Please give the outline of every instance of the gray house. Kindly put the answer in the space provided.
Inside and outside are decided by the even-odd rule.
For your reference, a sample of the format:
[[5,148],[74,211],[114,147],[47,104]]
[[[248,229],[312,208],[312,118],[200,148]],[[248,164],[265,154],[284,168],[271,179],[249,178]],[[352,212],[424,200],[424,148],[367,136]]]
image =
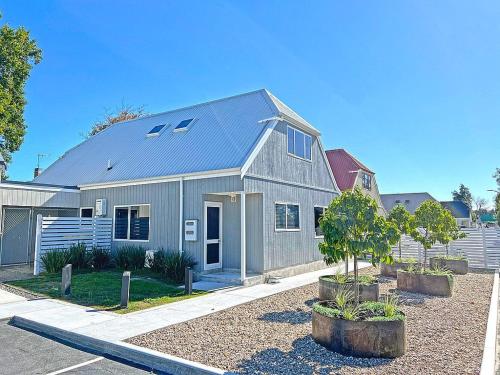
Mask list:
[[68,151],[33,181],[37,183],[77,186],[80,191],[80,215],[113,217],[113,247],[128,244],[136,244],[152,250],[160,248],[190,253],[198,260],[196,271],[209,277],[215,272],[236,274],[237,278],[248,283],[253,275],[260,280],[267,274],[289,275],[323,267],[318,245],[321,240],[318,221],[324,209],[339,192],[320,140],[320,132],[266,90],[252,92],[162,113],[116,124]]

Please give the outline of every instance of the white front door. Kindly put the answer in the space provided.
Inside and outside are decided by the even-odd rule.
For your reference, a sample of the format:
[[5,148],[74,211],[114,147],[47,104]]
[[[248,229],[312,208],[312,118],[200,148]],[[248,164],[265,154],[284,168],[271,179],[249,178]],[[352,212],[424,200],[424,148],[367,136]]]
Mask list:
[[222,268],[222,202],[205,202],[204,213],[204,269],[207,270],[219,268]]

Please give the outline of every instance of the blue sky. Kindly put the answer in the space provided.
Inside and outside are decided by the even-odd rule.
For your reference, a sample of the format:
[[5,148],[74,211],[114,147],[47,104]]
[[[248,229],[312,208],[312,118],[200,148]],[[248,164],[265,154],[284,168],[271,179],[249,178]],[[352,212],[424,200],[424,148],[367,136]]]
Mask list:
[[153,113],[265,87],[322,131],[326,148],[344,147],[375,171],[381,193],[427,191],[439,199],[451,199],[450,192],[462,182],[470,187],[473,194],[492,199],[485,189],[494,188],[493,172],[500,162],[500,2],[422,1],[278,1],[274,0],[248,1],[28,1],[0,1],[4,22],[27,27],[43,50],[44,59],[33,71],[26,89],[28,104],[26,110],[28,133],[21,150],[15,154],[9,173],[11,179],[29,180],[39,152],[50,154],[41,163],[46,167],[69,148],[82,141],[82,135],[107,109],[114,109],[123,102],[134,105],[144,105],[148,112]]

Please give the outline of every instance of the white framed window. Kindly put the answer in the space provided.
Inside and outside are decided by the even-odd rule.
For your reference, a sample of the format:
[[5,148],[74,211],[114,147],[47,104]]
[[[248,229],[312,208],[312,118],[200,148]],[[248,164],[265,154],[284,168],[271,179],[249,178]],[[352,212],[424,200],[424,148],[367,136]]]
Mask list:
[[94,208],[92,207],[81,207],[80,210],[80,217],[85,218],[93,218],[94,216]]
[[138,241],[149,241],[150,223],[150,204],[140,204],[138,205],[114,206],[114,215],[113,238],[115,240]]
[[312,161],[312,137],[305,133],[290,126],[287,126],[287,152],[291,155],[305,160]]
[[300,231],[300,205],[293,203],[275,202],[275,231]]
[[327,207],[321,206],[314,206],[314,218],[315,232],[315,236],[318,237],[323,237],[324,235],[322,231],[321,230],[319,223],[320,218],[324,215],[325,212]]

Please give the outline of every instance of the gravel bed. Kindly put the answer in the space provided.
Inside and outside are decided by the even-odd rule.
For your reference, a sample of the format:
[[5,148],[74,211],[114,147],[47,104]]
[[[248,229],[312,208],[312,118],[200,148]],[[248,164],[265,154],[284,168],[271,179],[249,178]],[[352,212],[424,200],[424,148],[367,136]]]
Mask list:
[[27,299],[30,300],[47,298],[47,297],[28,292],[22,289],[18,288],[2,283],[0,283],[0,289],[18,295]]
[[[470,273],[462,276],[455,276],[454,296],[450,298],[431,297],[412,293],[400,293],[402,308],[407,317],[408,350],[404,356],[393,360],[385,359],[363,359],[344,356],[327,350],[313,341],[311,337],[311,305],[317,301],[318,283],[291,290],[183,323],[148,333],[128,340],[131,343],[230,371],[249,374],[445,374],[478,374],[482,355],[493,277],[492,273]],[[381,293],[393,292],[396,286],[395,279],[381,279]],[[379,271],[373,269],[361,272],[375,274]]]

